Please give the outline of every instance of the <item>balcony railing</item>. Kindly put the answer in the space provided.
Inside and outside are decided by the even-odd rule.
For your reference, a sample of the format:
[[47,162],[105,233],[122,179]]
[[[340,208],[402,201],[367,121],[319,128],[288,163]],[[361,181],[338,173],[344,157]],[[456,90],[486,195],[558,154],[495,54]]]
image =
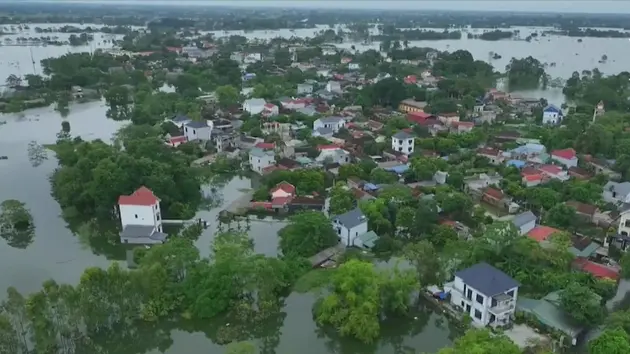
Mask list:
[[507,302],[499,303],[496,305],[489,308],[490,312],[497,314],[498,314],[510,311],[514,309],[515,307],[515,303],[514,301],[511,301]]

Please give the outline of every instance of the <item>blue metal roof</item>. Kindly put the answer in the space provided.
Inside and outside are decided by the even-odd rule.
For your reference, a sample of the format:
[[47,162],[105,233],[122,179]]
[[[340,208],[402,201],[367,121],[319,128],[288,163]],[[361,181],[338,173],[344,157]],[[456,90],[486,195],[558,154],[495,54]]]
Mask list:
[[516,160],[510,160],[506,162],[507,167],[508,166],[513,166],[520,169],[521,168],[525,166],[525,162],[524,161]]
[[410,166],[408,165],[398,165],[400,166],[389,167],[391,168],[386,168],[385,170],[390,172],[394,172],[398,174],[402,174],[408,170],[409,170]]
[[363,188],[366,190],[378,190],[379,188],[378,186],[372,183],[366,183]]
[[561,109],[554,105],[547,105],[549,106],[545,107],[544,112],[550,112],[561,113]]

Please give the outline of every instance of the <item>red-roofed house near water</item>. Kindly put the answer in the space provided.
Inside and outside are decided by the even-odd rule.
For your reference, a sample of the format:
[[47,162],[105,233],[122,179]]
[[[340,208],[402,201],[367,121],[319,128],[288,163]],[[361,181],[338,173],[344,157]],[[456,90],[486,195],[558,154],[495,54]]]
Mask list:
[[151,190],[144,186],[142,186],[130,195],[121,195],[118,201],[120,217],[122,228],[120,235],[122,243],[133,244],[158,244],[163,243],[166,239],[166,234],[163,233],[162,226],[162,220],[160,206],[160,201]]

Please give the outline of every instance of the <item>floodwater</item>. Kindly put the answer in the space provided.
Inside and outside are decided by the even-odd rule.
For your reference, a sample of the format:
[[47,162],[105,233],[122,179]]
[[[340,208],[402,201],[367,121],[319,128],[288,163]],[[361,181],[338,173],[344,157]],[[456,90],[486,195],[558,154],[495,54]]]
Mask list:
[[[65,283],[76,283],[85,268],[92,266],[107,267],[112,261],[125,261],[125,250],[115,244],[104,243],[74,235],[60,216],[61,210],[50,194],[49,176],[57,164],[52,153],[40,166],[33,167],[26,151],[31,140],[41,144],[53,143],[64,119],[50,108],[41,108],[14,115],[0,115],[0,121],[7,121],[0,128],[0,155],[7,155],[9,159],[0,161],[0,200],[15,199],[25,202],[34,217],[36,228],[34,241],[24,249],[15,249],[0,239],[0,289],[13,286],[26,293],[38,290],[42,282],[50,278]],[[396,319],[383,324],[382,338],[374,346],[365,346],[353,341],[338,338],[334,332],[317,328],[313,321],[311,311],[315,298],[313,294],[290,294],[277,320],[262,328],[249,328],[249,339],[259,344],[268,353],[287,353],[302,352],[306,354],[336,353],[389,354],[402,352],[402,348],[412,348],[420,352],[433,352],[450,344],[456,334],[442,315],[424,307],[414,310],[410,319]],[[569,77],[572,72],[597,67],[604,73],[611,74],[626,70],[621,61],[630,55],[630,42],[624,39],[584,38],[580,44],[576,38],[560,37],[544,37],[537,41],[529,42],[512,40],[493,42],[463,39],[458,41],[415,41],[409,45],[433,47],[442,50],[467,49],[478,59],[487,60],[490,50],[504,57],[491,63],[502,71],[511,57],[533,56],[544,62],[555,62],[557,66],[546,68],[551,77]],[[125,328],[140,336],[123,351],[112,349],[118,354],[162,353],[173,354],[198,354],[222,351],[217,333],[228,326],[215,320],[211,323],[159,323],[159,338],[155,328]],[[31,50],[36,64],[35,73],[40,73],[39,60],[77,51],[88,51],[107,46],[100,34],[95,34],[97,40],[87,47],[20,47],[0,46],[0,79],[12,74],[21,75],[32,73]],[[66,119],[71,125],[71,133],[86,139],[109,139],[122,124],[105,118],[106,107],[101,101],[72,106]],[[220,203],[212,209],[199,211],[197,215],[211,224],[196,243],[204,256],[208,255],[216,227],[216,217],[219,210],[240,196],[243,189],[252,188],[253,180],[236,177],[223,184],[206,187],[206,192],[214,195]],[[256,251],[269,256],[277,255],[277,231],[284,225],[280,222],[252,221],[250,235],[254,238]],[[279,36],[312,36],[315,30],[258,31],[243,34],[249,37],[269,38]],[[563,100],[559,90],[532,91],[529,97],[542,96],[555,103]],[[367,46],[353,44],[359,49],[378,48],[378,44]],[[597,63],[604,53],[610,59],[605,63]],[[352,43],[344,43],[343,47],[351,48]]]

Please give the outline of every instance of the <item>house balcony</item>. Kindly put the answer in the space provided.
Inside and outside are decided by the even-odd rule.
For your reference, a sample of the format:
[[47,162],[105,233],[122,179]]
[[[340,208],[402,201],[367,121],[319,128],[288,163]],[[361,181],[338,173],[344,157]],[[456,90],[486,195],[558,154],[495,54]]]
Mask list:
[[472,298],[468,298],[464,292],[464,289],[459,287],[455,287],[454,282],[451,282],[444,284],[444,291],[449,292],[457,294],[459,298],[466,302],[472,302]]
[[487,310],[498,317],[500,317],[508,312],[514,312],[515,308],[515,303],[514,299],[510,296],[506,294],[501,294],[493,297],[493,301],[496,301],[496,305],[492,306]]

